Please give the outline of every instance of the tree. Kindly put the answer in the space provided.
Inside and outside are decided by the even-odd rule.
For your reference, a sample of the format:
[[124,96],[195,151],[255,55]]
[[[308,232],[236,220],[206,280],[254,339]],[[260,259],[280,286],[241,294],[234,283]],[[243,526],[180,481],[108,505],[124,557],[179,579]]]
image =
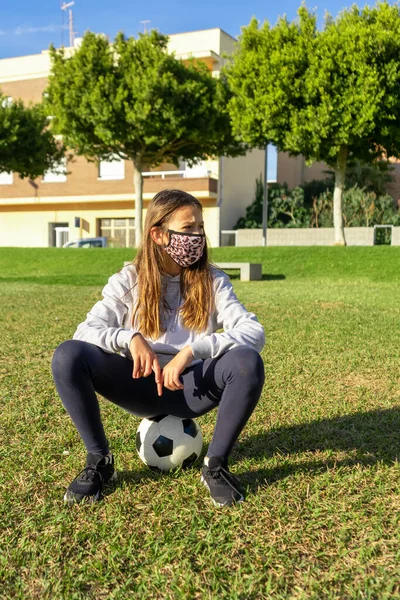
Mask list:
[[68,58],[63,48],[58,51],[51,47],[52,68],[48,88],[48,104],[54,119],[52,124],[57,132],[63,135],[66,145],[78,154],[83,155],[90,161],[109,160],[116,156],[124,160],[132,160],[134,170],[136,244],[140,243],[142,227],[142,196],[143,184],[142,171],[144,167],[148,169],[165,161],[178,165],[180,159],[186,159],[189,165],[197,161],[224,154],[233,156],[245,153],[245,147],[236,141],[232,134],[227,106],[229,91],[224,79],[214,79],[204,64],[192,60],[187,66],[167,51],[168,38],[153,30],[147,34],[140,34],[138,39],[119,33],[112,45],[102,36],[87,31],[80,47]]
[[347,11],[342,11],[335,21],[328,14],[323,31],[317,31],[316,16],[303,5],[298,12],[298,20],[291,23],[284,17],[272,28],[267,21],[260,27],[255,19],[243,30],[231,63],[227,67],[225,72],[234,94],[229,105],[234,131],[253,147],[265,148],[267,143],[274,143],[280,151],[287,151],[293,155],[304,155],[308,164],[317,161],[325,161],[335,172],[334,209],[335,244],[345,245],[343,225],[342,196],[348,158],[357,158],[365,162],[372,162],[382,155],[399,157],[400,147],[400,124],[398,117],[400,110],[400,6],[383,2],[376,6],[360,9],[354,5]]
[[0,172],[16,172],[23,178],[27,177],[34,179],[48,170],[57,168],[64,154],[64,149],[54,137],[47,127],[47,119],[42,106],[38,104],[25,107],[22,101],[18,100],[8,103],[5,97],[0,94]]

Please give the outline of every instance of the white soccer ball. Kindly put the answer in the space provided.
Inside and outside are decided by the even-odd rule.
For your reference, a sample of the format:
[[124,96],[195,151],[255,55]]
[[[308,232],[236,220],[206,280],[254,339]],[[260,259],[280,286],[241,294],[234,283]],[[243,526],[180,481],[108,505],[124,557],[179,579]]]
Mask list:
[[136,448],[142,461],[152,469],[168,471],[179,466],[186,467],[193,463],[201,454],[203,443],[202,433],[195,419],[182,419],[168,414],[153,418],[144,418],[139,425],[136,436]]

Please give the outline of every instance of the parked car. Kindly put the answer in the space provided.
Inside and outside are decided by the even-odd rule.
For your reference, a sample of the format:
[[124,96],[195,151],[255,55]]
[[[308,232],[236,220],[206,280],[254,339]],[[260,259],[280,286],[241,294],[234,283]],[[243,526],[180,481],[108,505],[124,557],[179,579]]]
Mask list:
[[61,247],[66,248],[78,248],[101,247],[107,247],[107,237],[96,237],[94,238],[80,238],[74,241],[68,241]]

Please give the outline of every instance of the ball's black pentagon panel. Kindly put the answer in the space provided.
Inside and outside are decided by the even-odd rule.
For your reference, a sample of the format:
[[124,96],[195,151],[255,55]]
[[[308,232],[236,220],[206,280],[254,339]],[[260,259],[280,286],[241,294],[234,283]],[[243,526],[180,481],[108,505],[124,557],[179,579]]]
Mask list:
[[173,440],[170,439],[160,434],[153,444],[153,447],[157,455],[160,457],[170,456],[173,451]]
[[194,438],[197,436],[198,431],[196,425],[196,423],[191,419],[183,419],[182,422],[184,433]]
[[136,436],[136,448],[138,452],[140,451],[141,443],[140,433],[141,432],[137,431]]
[[182,462],[182,467],[183,469],[188,467],[193,463],[195,462],[197,458],[197,454],[194,452]]

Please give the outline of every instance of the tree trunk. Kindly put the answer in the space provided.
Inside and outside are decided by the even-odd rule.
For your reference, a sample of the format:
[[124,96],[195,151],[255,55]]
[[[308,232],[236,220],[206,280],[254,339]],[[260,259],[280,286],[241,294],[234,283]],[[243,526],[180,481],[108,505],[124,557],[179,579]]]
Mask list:
[[142,166],[140,161],[133,161],[133,165],[134,171],[133,179],[135,194],[135,246],[137,247],[141,244],[142,238],[142,221],[143,199],[143,185]]
[[346,244],[344,234],[342,201],[345,179],[346,166],[348,150],[346,146],[342,146],[339,151],[335,169],[335,184],[333,200],[333,210],[334,232],[335,237],[334,246],[345,246]]

